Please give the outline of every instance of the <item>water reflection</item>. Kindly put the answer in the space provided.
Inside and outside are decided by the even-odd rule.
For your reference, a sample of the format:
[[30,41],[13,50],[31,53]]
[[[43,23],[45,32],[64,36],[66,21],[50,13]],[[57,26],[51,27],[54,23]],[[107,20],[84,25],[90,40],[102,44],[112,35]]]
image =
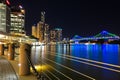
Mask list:
[[98,44],[94,45],[90,44],[89,45],[81,44],[75,44],[71,45],[71,49],[70,47],[71,52],[71,56],[79,57],[84,58],[85,58],[93,60],[100,61],[113,64],[120,64],[120,60],[119,45],[117,44]]
[[[48,67],[46,69],[49,70],[54,73],[51,74],[60,76],[60,73],[55,70],[61,71],[64,74],[73,78],[75,77],[72,75],[77,75],[77,78],[80,77],[84,77],[77,74],[70,69],[72,69],[77,71],[88,75],[91,76],[97,80],[113,80],[115,78],[117,80],[119,80],[120,77],[118,75],[119,73],[116,74],[116,72],[109,69],[105,69],[106,66],[102,64],[99,64],[99,62],[107,63],[112,64],[114,64],[120,66],[120,49],[118,44],[84,44],[70,44],[72,45],[66,44],[51,44],[53,45],[43,46],[34,46],[32,47],[32,51],[31,58],[33,63],[38,66],[38,70],[42,68],[39,67],[43,65],[47,66],[50,66],[54,67],[50,69],[51,68],[48,69]],[[108,68],[112,67],[110,66],[112,65],[107,65]],[[95,61],[100,61],[98,62],[93,62]],[[57,80],[53,78],[52,80]],[[49,72],[46,74],[49,74],[50,76]],[[88,79],[84,79],[82,80],[86,80]],[[93,61],[88,61],[91,60]],[[114,68],[117,69],[119,68]],[[58,74],[55,73],[57,72]],[[114,69],[113,67],[112,69]],[[119,71],[118,69],[117,71]]]
[[[120,65],[120,58],[119,45],[117,44],[94,44],[96,45],[90,44],[87,45],[83,44],[74,44],[70,45],[66,44],[56,44],[58,45],[52,44],[54,45],[44,46],[36,46],[38,47],[33,46],[32,49],[32,53],[35,53],[31,55],[35,57],[31,57],[35,64],[36,63],[37,63],[40,57],[45,55],[43,54],[47,52],[47,51],[51,51],[53,55],[54,54],[62,54],[69,55],[77,57],[89,59],[103,62],[108,63]],[[35,55],[36,54],[38,55]]]

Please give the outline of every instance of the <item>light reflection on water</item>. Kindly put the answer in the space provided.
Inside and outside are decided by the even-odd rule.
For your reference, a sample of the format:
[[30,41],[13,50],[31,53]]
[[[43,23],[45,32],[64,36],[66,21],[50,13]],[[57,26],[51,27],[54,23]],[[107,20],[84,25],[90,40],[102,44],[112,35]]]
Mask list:
[[119,49],[120,49],[118,44],[98,44],[94,45],[88,44],[90,45],[79,44],[75,44],[77,45],[72,45],[71,48],[71,55],[74,56],[78,57],[85,58],[93,60],[105,62],[105,63],[118,64],[120,65],[120,54]]
[[[113,80],[115,76],[116,78],[116,80],[119,80],[119,76],[112,72],[112,71],[100,68],[98,70],[98,67],[91,66],[77,62],[78,61],[69,60],[64,58],[62,58],[67,56],[63,56],[65,55],[68,55],[80,58],[82,58],[98,61],[102,62],[107,63],[118,65],[120,65],[120,46],[117,44],[86,44],[88,45],[84,44],[70,44],[72,45],[64,44],[56,44],[58,45],[41,46],[35,46],[37,47],[33,46],[32,48],[32,52],[31,57],[32,61],[35,65],[40,66],[42,61],[42,60],[46,62],[48,64],[47,67],[45,68],[47,69],[50,67],[48,66],[49,65],[51,65],[55,67],[55,68],[64,72],[66,72],[68,71],[69,74],[69,72],[68,70],[61,68],[61,66],[44,59],[42,59],[43,57],[51,60],[58,63],[63,64],[66,66],[75,70],[86,74],[94,77],[98,80],[111,80],[109,79]],[[63,55],[61,58],[59,55]],[[40,67],[37,68],[41,69]],[[48,51],[50,52],[47,52]]]
[[[44,54],[45,52],[46,54],[46,50],[48,50],[52,52],[54,53],[52,54],[64,54],[73,56],[82,58],[86,58],[89,59],[103,62],[108,63],[120,65],[120,53],[119,51],[120,49],[118,44],[94,44],[96,45],[91,44],[87,45],[83,44],[73,44],[69,46],[70,45],[64,44],[60,44],[56,45],[53,45],[45,48],[45,46],[36,46],[38,47],[33,46],[32,49],[32,53],[35,53],[31,55],[33,56],[33,55],[35,56],[31,58],[33,59],[31,60],[34,60],[34,63],[37,63],[37,59],[38,61],[40,57],[45,55]],[[34,54],[38,54],[39,55],[36,55]],[[43,53],[41,54],[38,53]]]

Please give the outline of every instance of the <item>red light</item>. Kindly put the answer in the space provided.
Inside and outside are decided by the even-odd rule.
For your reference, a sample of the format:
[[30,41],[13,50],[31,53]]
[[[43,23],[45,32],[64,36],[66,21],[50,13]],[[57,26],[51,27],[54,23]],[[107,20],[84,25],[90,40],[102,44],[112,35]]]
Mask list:
[[9,6],[10,4],[9,0],[6,0],[6,2]]

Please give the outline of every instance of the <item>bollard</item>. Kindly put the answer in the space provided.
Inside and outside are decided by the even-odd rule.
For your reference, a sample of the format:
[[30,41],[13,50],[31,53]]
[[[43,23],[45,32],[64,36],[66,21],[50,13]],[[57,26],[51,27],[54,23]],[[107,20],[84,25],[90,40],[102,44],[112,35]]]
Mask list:
[[14,60],[14,52],[15,54],[14,48],[14,44],[10,43],[8,46],[8,59],[10,60]]
[[2,44],[0,44],[0,55],[4,55],[4,45]]
[[25,43],[21,43],[20,46],[19,53],[20,51],[19,60],[19,75],[21,76],[28,75],[30,72],[30,67],[28,59],[28,57],[30,57],[30,55],[28,56],[27,54],[30,54],[31,51],[31,49],[30,45],[29,45]]

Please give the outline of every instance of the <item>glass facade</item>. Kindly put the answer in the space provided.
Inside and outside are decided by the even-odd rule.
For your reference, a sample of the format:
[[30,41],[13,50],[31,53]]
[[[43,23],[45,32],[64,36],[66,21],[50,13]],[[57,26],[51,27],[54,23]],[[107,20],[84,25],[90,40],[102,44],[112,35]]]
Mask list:
[[10,33],[13,34],[24,34],[25,32],[24,26],[25,22],[25,15],[21,12],[11,12],[11,24]]
[[60,28],[55,28],[55,29],[50,31],[50,38],[52,42],[58,42],[62,40],[62,29]]
[[8,34],[10,27],[10,10],[5,4],[1,3],[0,4],[0,31],[5,32],[7,32]]

